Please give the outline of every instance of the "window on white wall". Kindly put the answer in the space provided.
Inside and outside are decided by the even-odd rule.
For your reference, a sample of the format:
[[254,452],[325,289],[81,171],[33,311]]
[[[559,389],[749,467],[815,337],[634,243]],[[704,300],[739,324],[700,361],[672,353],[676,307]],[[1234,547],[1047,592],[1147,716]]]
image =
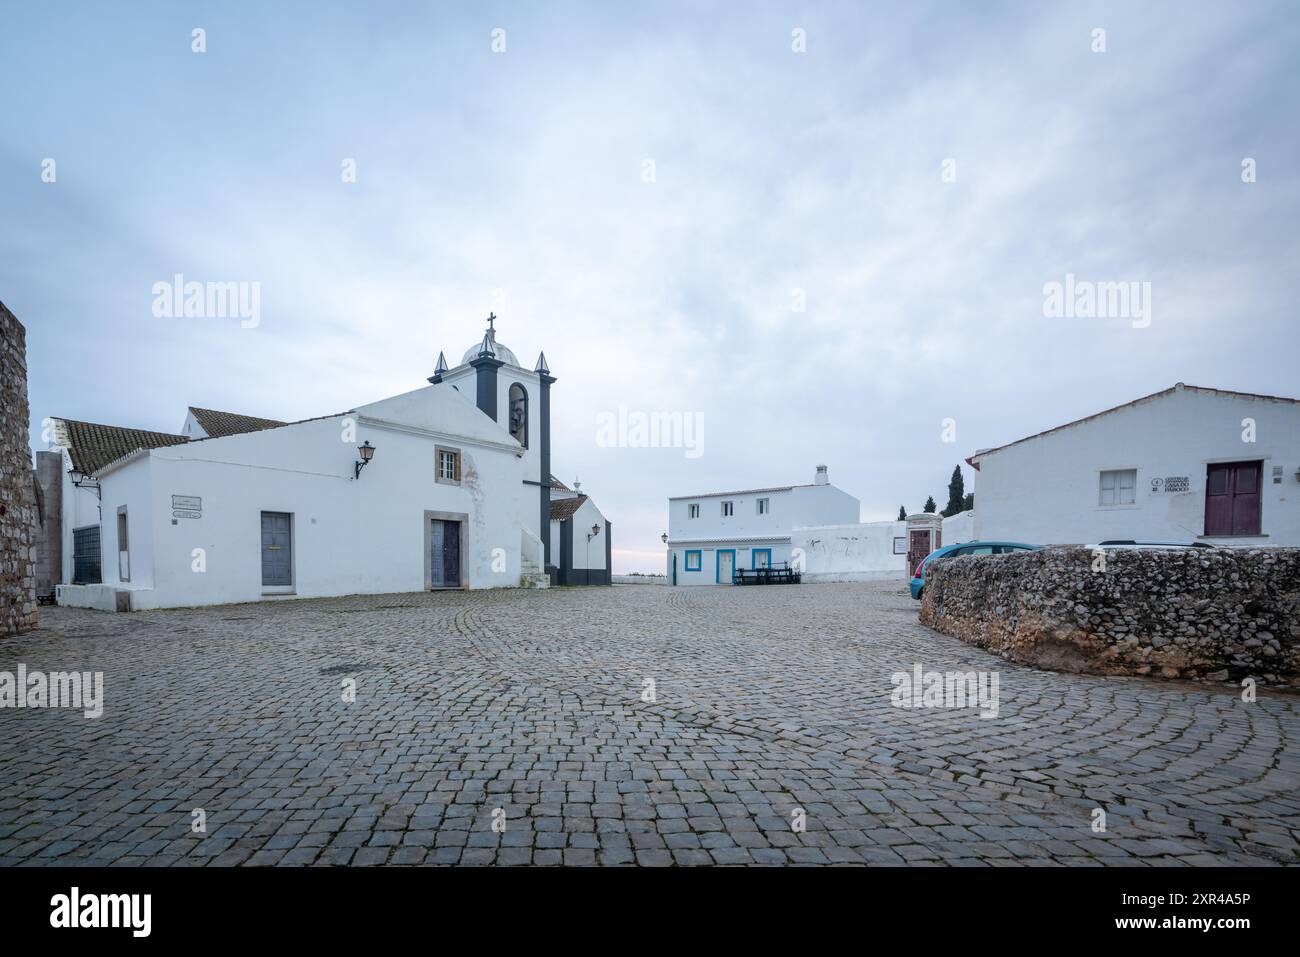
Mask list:
[[699,518],[700,512],[700,506],[696,503],[688,504],[688,518],[693,519]]
[[770,500],[767,498],[759,498],[757,501],[757,514],[761,515],[768,514],[770,510]]
[[119,563],[119,580],[123,582],[130,582],[130,574],[128,518],[127,506],[120,506],[117,510],[117,532]]
[[460,484],[460,455],[459,450],[437,447],[437,482],[447,484]]
[[1099,504],[1103,506],[1135,504],[1136,469],[1103,471],[1100,473]]
[[730,501],[725,501],[721,503],[721,513],[723,517],[731,517],[734,513],[734,502]]

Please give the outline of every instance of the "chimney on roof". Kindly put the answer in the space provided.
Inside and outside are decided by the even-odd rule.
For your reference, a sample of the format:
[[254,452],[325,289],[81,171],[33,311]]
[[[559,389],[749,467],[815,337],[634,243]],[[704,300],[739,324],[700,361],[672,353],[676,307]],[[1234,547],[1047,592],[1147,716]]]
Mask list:
[[814,485],[825,485],[829,484],[827,466],[823,464],[816,467],[816,472],[814,480]]

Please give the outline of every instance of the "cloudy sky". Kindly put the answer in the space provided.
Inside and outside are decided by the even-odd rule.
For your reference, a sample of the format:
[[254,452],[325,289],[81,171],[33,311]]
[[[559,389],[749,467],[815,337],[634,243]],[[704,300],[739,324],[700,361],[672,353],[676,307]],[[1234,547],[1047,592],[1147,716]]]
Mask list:
[[[528,366],[544,348],[554,374],[555,473],[579,477],[615,526],[615,571],[661,569],[667,495],[804,482],[825,462],[834,483],[861,498],[864,521],[919,510],[927,494],[943,505],[951,469],[978,448],[997,445],[1176,383],[1299,396],[1297,312],[1300,113],[1300,10],[1291,2],[1130,4],[940,3],[91,4],[6,2],[0,26],[0,215],[0,297],[28,328],[33,448],[49,415],[178,432],[189,404],[289,420],[332,412],[424,385],[441,348],[454,363],[497,311],[499,336]],[[260,320],[156,318],[151,287],[179,272],[188,279],[261,283]],[[1086,281],[1151,283],[1151,320],[1044,316],[1044,285],[1070,275]],[[601,447],[597,417],[620,407],[703,415],[702,455],[671,449]],[[193,29],[206,31],[206,53],[192,52]],[[956,442],[942,441],[945,418],[956,420]],[[1243,160],[1254,160],[1256,182],[1243,182]]]

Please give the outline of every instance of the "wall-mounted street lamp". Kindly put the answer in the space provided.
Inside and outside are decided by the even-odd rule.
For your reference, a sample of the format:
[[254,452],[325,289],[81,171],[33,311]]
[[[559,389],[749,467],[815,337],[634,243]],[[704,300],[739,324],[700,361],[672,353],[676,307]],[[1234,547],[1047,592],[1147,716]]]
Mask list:
[[590,569],[590,541],[600,532],[600,525],[594,523],[591,528],[591,530],[587,535],[587,543],[586,548],[587,560],[586,564],[588,569]]
[[367,439],[362,446],[358,447],[358,452],[362,458],[354,464],[354,479],[358,478],[363,468],[372,460],[375,450]]
[[668,541],[668,536],[666,532],[661,535],[661,541],[666,545]]

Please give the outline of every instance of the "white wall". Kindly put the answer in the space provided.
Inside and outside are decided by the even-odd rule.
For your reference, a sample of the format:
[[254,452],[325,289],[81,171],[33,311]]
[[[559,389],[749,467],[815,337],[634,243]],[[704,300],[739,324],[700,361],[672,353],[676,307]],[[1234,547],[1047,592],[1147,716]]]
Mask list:
[[[59,450],[63,457],[63,496],[62,558],[63,564],[61,583],[71,583],[74,565],[73,533],[74,529],[92,525],[99,525],[101,521],[99,499],[94,488],[75,487],[71,473],[72,461],[66,448],[51,446],[51,450]],[[103,531],[101,527],[101,549],[105,548]],[[93,479],[83,478],[84,482],[93,484]],[[102,563],[106,565],[106,559],[101,558]]]
[[791,523],[786,529],[819,525],[850,524],[859,522],[861,517],[860,503],[857,498],[830,484],[824,485],[796,486],[792,491],[792,508]]
[[[575,569],[588,569],[603,570],[606,566],[605,560],[606,520],[589,497],[575,512],[573,516],[574,537],[573,548],[573,565]],[[601,531],[588,542],[587,536],[593,525],[598,525]],[[558,561],[560,554],[556,545],[556,550],[552,552],[553,560]]]
[[[1211,539],[1218,544],[1300,545],[1300,485],[1295,476],[1300,464],[1300,403],[1207,393],[1184,389],[977,458],[975,536],[980,539],[1010,539],[1036,544],[1087,544],[1108,539],[1191,541],[1204,535],[1206,465],[1215,462],[1263,459],[1262,537]],[[1136,500],[1133,505],[1099,506],[1099,472],[1114,469],[1137,469]],[[1191,490],[1184,493],[1152,492],[1152,478],[1188,476]],[[1254,418],[1256,442],[1244,442],[1242,420]],[[1273,484],[1272,466],[1282,466],[1282,484]]]
[[203,428],[192,411],[187,410],[187,414],[181,430],[181,434],[192,439],[202,438],[207,437],[208,433]]
[[804,554],[803,581],[855,581],[903,578],[906,565],[906,555],[893,553],[895,537],[906,539],[906,523],[889,521],[797,528],[792,531],[792,546]]
[[[721,539],[762,536],[786,537],[796,518],[793,507],[792,489],[778,489],[738,495],[705,495],[684,499],[669,499],[669,541],[715,541]],[[757,513],[758,499],[768,499],[771,511],[761,516]],[[733,502],[733,516],[722,516],[722,504],[725,500]],[[692,503],[699,506],[699,518],[689,518],[689,507]]]
[[976,540],[974,509],[969,509],[955,515],[944,518],[942,522],[941,542],[943,546],[962,543]]
[[[158,449],[101,477],[104,492],[105,582],[116,576],[114,514],[119,503],[130,508],[133,604],[136,608],[190,606],[261,599],[261,511],[286,511],[293,516],[294,594],[302,597],[423,590],[425,586],[425,510],[469,515],[461,560],[471,589],[519,584],[521,527],[533,529],[537,522],[536,488],[523,485],[524,465],[510,436],[451,390],[434,386],[358,409],[353,413],[268,430]],[[462,458],[461,485],[436,483],[436,446],[459,448]],[[171,495],[202,497],[201,519],[173,518]],[[377,450],[371,463],[354,479],[355,447],[368,439]],[[505,558],[504,571],[492,570],[497,548]],[[195,550],[200,548],[205,570],[195,571]],[[356,422],[355,437],[343,437],[347,421]],[[425,431],[436,425],[459,433]]]
[[[677,586],[700,586],[717,584],[717,553],[719,549],[735,551],[735,569],[753,569],[755,565],[753,553],[755,549],[770,549],[772,566],[792,562],[790,538],[740,542],[671,546],[668,557],[668,572],[670,584],[673,555],[677,558]],[[701,569],[695,572],[686,572],[685,555],[686,551],[701,551]]]
[[[101,483],[105,494],[102,504],[103,520],[101,530],[102,562],[102,584],[124,588],[152,588],[154,517],[152,495],[152,471],[147,457],[142,457],[122,467],[110,476],[112,483]],[[129,581],[123,581],[119,574],[118,509],[121,505],[127,507],[127,538],[129,549]]]
[[[858,521],[860,509],[859,500],[832,485],[786,488],[737,494],[721,493],[669,500],[669,533],[671,541],[706,541],[765,536],[787,537],[793,527]],[[758,514],[759,499],[767,499],[771,509],[765,514]],[[700,518],[689,519],[689,507],[692,503],[700,506]],[[733,515],[722,515],[722,504],[725,500],[733,502]]]

